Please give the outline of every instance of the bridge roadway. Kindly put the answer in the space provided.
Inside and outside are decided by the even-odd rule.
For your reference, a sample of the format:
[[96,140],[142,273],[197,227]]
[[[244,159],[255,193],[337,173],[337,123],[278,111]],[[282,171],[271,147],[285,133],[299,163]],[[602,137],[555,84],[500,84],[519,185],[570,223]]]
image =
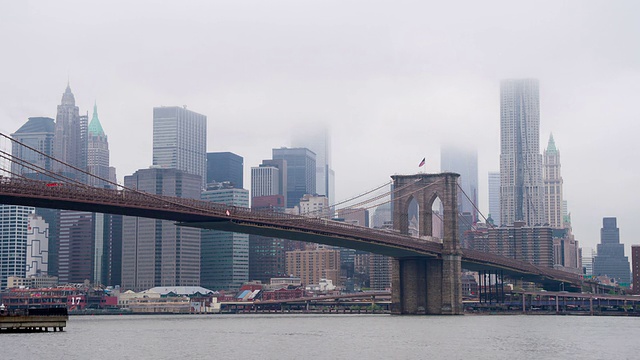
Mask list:
[[[436,238],[415,238],[392,231],[367,228],[329,220],[224,205],[198,200],[155,195],[133,190],[121,190],[105,189],[67,183],[49,183],[42,181],[0,176],[0,204],[17,205],[126,215],[175,221],[182,226],[228,231],[310,242],[361,250],[398,258],[440,258],[442,254],[442,243]],[[582,280],[579,275],[549,268],[538,267],[527,262],[469,249],[460,249],[463,268],[471,270],[498,270],[514,279],[537,282],[557,290],[557,284],[564,283],[576,289],[580,288]]]

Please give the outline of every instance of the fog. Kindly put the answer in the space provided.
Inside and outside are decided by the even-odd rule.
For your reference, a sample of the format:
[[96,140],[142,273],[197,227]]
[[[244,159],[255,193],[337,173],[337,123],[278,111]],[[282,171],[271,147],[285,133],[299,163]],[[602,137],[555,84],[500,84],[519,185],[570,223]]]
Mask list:
[[95,100],[102,125],[109,138],[112,165],[116,167],[119,179],[151,164],[152,107],[183,105],[208,117],[208,151],[231,151],[244,157],[246,185],[250,167],[271,156],[271,149],[290,145],[292,127],[330,127],[337,200],[347,198],[388,181],[392,173],[417,173],[420,160],[426,156],[426,171],[439,172],[440,144],[457,144],[478,148],[480,209],[487,214],[487,171],[499,170],[499,81],[508,78],[536,78],[540,80],[541,118],[541,153],[552,131],[561,156],[564,190],[577,240],[585,247],[596,247],[603,216],[616,216],[625,245],[640,243],[639,209],[637,185],[640,181],[635,154],[640,154],[638,101],[640,93],[640,3],[633,1],[540,1],[523,3],[510,1],[456,2],[390,1],[192,1],[169,4],[152,1],[114,1],[97,3],[81,1],[0,1],[0,133],[11,134],[31,116],[54,116],[68,80],[82,114],[91,110]]

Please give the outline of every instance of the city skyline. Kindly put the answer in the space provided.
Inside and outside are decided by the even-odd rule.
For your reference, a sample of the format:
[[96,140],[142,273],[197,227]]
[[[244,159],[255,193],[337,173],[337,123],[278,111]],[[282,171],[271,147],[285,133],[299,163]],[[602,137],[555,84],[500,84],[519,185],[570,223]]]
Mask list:
[[[493,9],[494,15],[474,4],[449,27],[450,15],[419,22],[413,14],[390,29],[361,18],[355,22],[367,32],[348,25],[356,9],[346,6],[346,19],[334,15],[331,5],[317,10],[336,29],[325,34],[317,30],[330,29],[295,5],[280,16],[259,5],[246,16],[259,20],[266,10],[264,46],[249,40],[259,30],[253,26],[237,36],[244,49],[231,48],[216,37],[202,45],[205,52],[222,45],[212,61],[201,61],[187,52],[184,59],[163,60],[166,49],[130,53],[131,42],[149,35],[149,47],[161,40],[183,38],[190,33],[173,33],[163,30],[157,36],[139,30],[141,13],[151,11],[142,22],[148,25],[178,9],[156,8],[151,10],[132,7],[130,14],[119,14],[107,7],[99,8],[106,20],[96,23],[74,18],[63,24],[54,20],[70,6],[61,4],[25,8],[15,4],[2,14],[1,29],[14,35],[7,43],[17,56],[2,59],[3,77],[10,86],[2,89],[3,105],[0,109],[0,131],[9,135],[30,117],[45,116],[53,118],[68,76],[82,114],[98,99],[102,123],[110,141],[111,159],[120,179],[150,165],[153,106],[185,104],[208,117],[208,151],[231,151],[245,157],[245,183],[249,183],[249,168],[270,157],[272,147],[291,146],[288,126],[324,122],[331,126],[337,202],[387,181],[392,173],[417,173],[417,163],[426,156],[426,172],[439,169],[439,145],[449,137],[478,143],[480,209],[488,214],[486,172],[498,168],[499,138],[499,80],[532,76],[540,80],[541,113],[540,140],[546,139],[551,131],[561,147],[565,198],[569,201],[574,232],[583,246],[596,247],[601,217],[617,216],[626,245],[640,233],[640,227],[632,220],[638,207],[632,197],[624,196],[639,178],[618,154],[638,152],[634,140],[624,137],[636,128],[637,111],[629,106],[638,93],[638,52],[623,45],[639,35],[630,27],[633,2],[604,6],[580,2],[581,12],[574,12],[575,2],[552,8],[542,5]],[[213,14],[215,27],[235,32],[241,9],[226,4],[226,21]],[[282,22],[284,30],[299,25],[299,33],[310,38],[305,46],[270,26]],[[83,33],[65,52],[51,51],[59,36],[73,37],[81,26]],[[190,31],[203,29],[210,18],[192,14]],[[110,35],[90,36],[114,24],[108,18],[120,19],[123,25]],[[382,9],[372,5],[365,10],[377,23],[385,23]],[[527,30],[527,22],[543,19],[549,30]],[[34,65],[39,52],[51,53],[47,67]],[[502,41],[517,39],[528,42],[512,41],[514,49],[504,56]],[[196,48],[194,40],[187,38],[176,50]],[[611,191],[594,192],[585,179]],[[33,44],[26,52],[16,50],[24,41]],[[76,4],[77,11],[89,11],[88,5]],[[119,59],[122,52],[131,54],[126,62]],[[447,36],[441,45],[436,38],[445,32]],[[310,60],[318,51],[329,55]],[[445,14],[452,10],[446,6],[438,9]],[[47,26],[47,32],[38,31],[36,26]],[[127,40],[117,46],[112,39]],[[105,54],[100,59],[87,53]],[[122,34],[132,33],[130,41]],[[463,50],[468,56],[457,56]]]

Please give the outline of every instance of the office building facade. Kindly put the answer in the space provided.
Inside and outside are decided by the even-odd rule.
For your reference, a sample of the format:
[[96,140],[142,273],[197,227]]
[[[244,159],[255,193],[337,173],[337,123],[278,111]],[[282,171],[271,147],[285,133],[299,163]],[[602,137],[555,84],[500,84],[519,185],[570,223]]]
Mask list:
[[[214,290],[237,290],[249,280],[249,235],[230,232],[211,230],[201,230],[201,286]],[[237,189],[229,182],[223,183],[209,183],[207,189],[201,195],[202,200],[234,206],[249,207],[249,191],[244,189]]]
[[292,208],[298,205],[304,194],[315,194],[316,188],[316,154],[307,148],[281,148],[272,150],[273,160],[286,160],[287,181],[286,188],[287,208]]
[[230,152],[212,152],[207,154],[207,183],[216,183],[229,182],[234,188],[243,189],[243,157]]
[[164,168],[180,170],[187,173],[201,176],[201,188],[203,188],[207,180],[207,163],[206,144],[207,116],[188,110],[184,107],[154,107],[153,112],[153,165]]
[[24,278],[26,274],[26,258],[29,216],[34,210],[32,207],[5,205],[0,204],[0,290],[7,288],[7,278],[11,276],[20,277]]
[[490,216],[495,226],[501,226],[500,196],[500,172],[488,172],[488,192],[489,212],[488,216]]
[[[122,288],[126,290],[140,291],[157,286],[200,286],[200,253],[201,229],[176,226],[173,221],[124,216],[123,220],[122,257]],[[134,174],[125,177],[125,186],[152,194],[194,199],[200,198],[202,180],[200,176],[175,169],[152,168],[138,170]]]
[[613,217],[605,217],[603,220],[603,226],[601,229],[601,243],[597,245],[597,253],[593,260],[593,276],[606,276],[623,285],[628,286],[630,282],[630,267],[628,257],[624,255],[624,246],[620,241],[620,231],[617,225],[617,218]]

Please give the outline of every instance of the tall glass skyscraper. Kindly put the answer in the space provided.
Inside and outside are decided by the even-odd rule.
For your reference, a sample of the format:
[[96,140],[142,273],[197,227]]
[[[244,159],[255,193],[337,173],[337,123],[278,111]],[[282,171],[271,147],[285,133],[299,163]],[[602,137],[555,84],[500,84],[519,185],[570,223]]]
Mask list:
[[186,109],[186,107],[154,107],[153,112],[153,165],[165,168],[177,169],[191,174],[200,175],[203,190],[207,179],[207,166],[206,143],[207,120],[206,116]]
[[207,183],[215,183],[230,182],[234,188],[243,189],[243,157],[230,152],[213,152],[211,153],[207,153]]
[[[243,284],[249,280],[249,235],[237,233],[213,230],[202,230],[201,253],[201,286],[214,290],[238,290]],[[234,206],[249,207],[249,190],[235,188],[228,183],[214,183],[208,185],[207,189],[201,195],[202,200]]]
[[523,221],[529,226],[544,224],[544,197],[542,177],[542,157],[540,153],[539,134],[540,115],[539,106],[539,84],[537,79],[512,79],[501,81],[500,115],[501,119],[501,146],[500,163],[501,185],[501,224],[510,225],[517,221]]
[[300,203],[300,199],[306,194],[315,194],[316,188],[316,154],[307,148],[281,148],[272,150],[273,160],[286,160],[287,184],[287,190],[286,208],[292,208]]
[[[14,133],[10,135],[14,139],[47,155],[51,156],[53,153],[55,126],[54,119],[46,117],[30,117],[27,122]],[[36,152],[18,144],[12,142],[12,155],[26,161],[31,164],[38,166],[47,170],[51,170],[52,166],[51,161],[48,157],[41,155]],[[14,162],[11,164],[13,173],[30,177],[29,174],[33,174],[35,170],[29,169]]]
[[26,259],[28,228],[28,221],[29,215],[33,212],[33,208],[24,206],[4,205],[0,204],[0,290],[7,288],[7,278],[10,276],[25,277],[26,273]]
[[330,134],[328,128],[324,127],[315,127],[298,133],[293,139],[292,146],[299,148],[307,148],[316,154],[316,181],[315,194],[319,195],[323,195],[327,197],[330,205],[333,205],[335,201],[335,173],[332,167],[331,140]]

